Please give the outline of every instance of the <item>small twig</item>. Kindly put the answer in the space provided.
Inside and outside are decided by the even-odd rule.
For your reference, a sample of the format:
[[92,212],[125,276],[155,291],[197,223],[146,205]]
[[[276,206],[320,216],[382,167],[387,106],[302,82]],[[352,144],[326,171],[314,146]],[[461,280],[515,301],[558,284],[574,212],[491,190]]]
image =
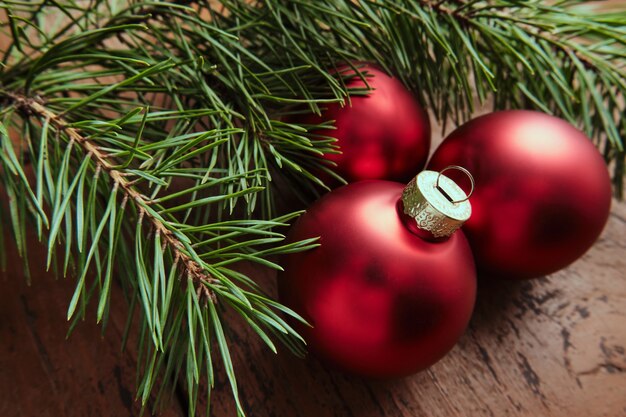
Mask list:
[[205,271],[206,270],[187,254],[181,241],[157,218],[151,215],[145,208],[153,203],[148,198],[133,187],[134,181],[127,180],[127,175],[115,168],[115,164],[111,163],[111,156],[82,135],[79,130],[68,125],[66,121],[46,108],[40,101],[32,98],[10,93],[8,95],[20,109],[38,117],[49,120],[50,125],[66,134],[70,140],[80,145],[86,153],[92,155],[96,164],[96,176],[100,171],[105,171],[111,179],[124,193],[123,204],[130,200],[135,201],[139,212],[140,219],[149,218],[157,234],[161,236],[165,245],[169,246],[173,251],[176,262],[181,262],[185,271],[197,285],[199,295],[202,294],[204,300],[216,301],[216,297],[205,283],[217,283],[218,281]]

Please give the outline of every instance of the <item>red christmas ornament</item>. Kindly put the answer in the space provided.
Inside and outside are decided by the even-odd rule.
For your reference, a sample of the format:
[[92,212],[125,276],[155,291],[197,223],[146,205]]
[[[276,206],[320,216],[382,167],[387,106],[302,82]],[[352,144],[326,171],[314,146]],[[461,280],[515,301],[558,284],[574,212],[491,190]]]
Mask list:
[[[358,182],[332,191],[316,202],[293,226],[288,239],[296,240],[320,236],[321,246],[309,251],[287,255],[283,260],[284,272],[279,275],[280,300],[302,315],[313,327],[294,324],[313,353],[340,368],[356,374],[373,377],[394,377],[407,375],[431,366],[453,347],[467,326],[474,305],[476,288],[475,267],[470,248],[461,231],[454,232],[470,214],[469,202],[451,204],[435,187],[438,173],[424,171],[403,190],[403,184],[374,180]],[[453,198],[462,199],[466,193],[445,176],[441,176],[441,185]]]
[[[341,154],[325,154],[325,158],[338,164],[335,171],[349,182],[367,179],[383,179],[406,182],[423,169],[430,149],[430,126],[428,115],[413,96],[398,79],[393,78],[371,65],[366,65],[358,69],[366,78],[371,91],[366,95],[353,95],[343,108],[337,103],[330,103],[320,116],[310,115],[304,117],[303,123],[317,124],[330,120],[335,120],[336,129],[321,130],[314,133],[336,138]],[[341,67],[338,72],[345,77],[354,76],[346,80],[346,86],[350,88],[367,88],[365,82],[349,67]]]
[[476,181],[476,191],[471,198],[473,216],[463,227],[473,249],[479,271],[489,275],[507,278],[527,279],[552,273],[568,265],[586,252],[599,236],[608,218],[611,200],[611,187],[607,168],[598,151],[584,134],[563,120],[546,114],[530,111],[505,111],[482,116],[461,126],[446,138],[430,160],[428,168],[434,170],[453,164],[462,165],[472,172]]

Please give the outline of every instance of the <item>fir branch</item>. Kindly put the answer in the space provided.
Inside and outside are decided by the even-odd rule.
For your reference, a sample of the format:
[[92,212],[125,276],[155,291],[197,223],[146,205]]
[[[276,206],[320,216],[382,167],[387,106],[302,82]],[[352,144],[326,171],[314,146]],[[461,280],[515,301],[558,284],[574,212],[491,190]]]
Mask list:
[[[594,4],[583,1],[567,1],[550,4],[537,0],[521,2],[506,0],[483,1],[371,0],[355,4],[329,0],[341,13],[343,22],[336,18],[338,13],[321,15],[300,3],[282,9],[296,10],[300,21],[318,21],[323,31],[336,38],[339,45],[359,45],[363,56],[379,63],[400,78],[416,92],[444,125],[450,117],[457,125],[471,117],[477,103],[493,102],[494,109],[533,108],[562,117],[583,130],[599,147],[608,163],[614,162],[613,179],[617,195],[621,195],[626,155],[623,139],[626,134],[626,120],[620,116],[626,111],[626,66],[625,62],[626,34],[623,27],[626,10],[602,13],[591,9]],[[350,25],[344,21],[359,20],[360,25]],[[298,31],[294,24],[285,30]]]
[[[239,414],[244,414],[237,396],[237,383],[229,351],[226,326],[221,324],[223,310],[228,307],[240,315],[272,350],[277,351],[273,338],[300,355],[303,350],[301,338],[274,309],[302,321],[298,315],[267,298],[255,282],[230,267],[245,260],[280,269],[268,257],[285,252],[303,250],[316,246],[313,240],[280,244],[285,236],[273,230],[285,226],[298,212],[270,220],[248,220],[253,204],[229,223],[218,221],[226,207],[232,214],[240,197],[252,202],[268,180],[265,160],[251,161],[247,143],[254,142],[241,127],[243,116],[204,78],[215,68],[201,65],[200,55],[190,54],[187,59],[165,58],[185,50],[182,44],[172,44],[164,27],[181,24],[173,19],[152,21],[149,41],[139,36],[149,26],[120,24],[128,10],[123,10],[110,20],[115,30],[85,28],[58,41],[69,48],[49,47],[44,54],[7,59],[6,71],[0,71],[0,85],[6,126],[21,131],[22,145],[18,154],[4,133],[0,155],[14,155],[10,165],[19,176],[1,176],[11,197],[12,225],[20,247],[24,247],[24,221],[30,208],[50,207],[50,212],[35,215],[40,238],[46,231],[49,217],[48,257],[56,268],[55,248],[59,242],[66,241],[61,273],[66,274],[73,264],[78,283],[68,309],[72,329],[86,313],[86,306],[93,295],[98,295],[97,320],[106,325],[114,269],[132,307],[129,323],[138,310],[140,319],[140,365],[138,369],[138,394],[144,406],[154,392],[156,408],[181,374],[189,399],[189,413],[193,416],[203,374],[207,379],[206,394],[210,395],[214,379],[211,340],[215,341],[236,399]],[[25,174],[27,155],[38,172],[33,189]],[[127,51],[106,46],[113,36],[120,36],[121,27]],[[177,179],[193,182],[173,192],[164,192]],[[163,94],[164,108],[159,108],[145,93]],[[175,16],[207,30],[202,21],[193,16]],[[242,81],[222,78],[223,85],[240,85]],[[172,12],[165,2],[160,7],[160,15]],[[268,120],[268,115],[252,116],[262,122]],[[218,212],[212,215],[208,207],[217,206]],[[150,15],[132,17],[145,21]],[[232,35],[223,35],[228,42],[233,42]]]
[[148,207],[153,203],[150,199],[138,191],[121,171],[115,168],[118,165],[113,162],[111,156],[85,138],[77,129],[72,127],[61,117],[53,113],[37,100],[14,94],[9,94],[10,98],[15,101],[18,108],[28,113],[37,116],[58,130],[66,133],[70,139],[83,147],[87,157],[93,156],[97,165],[97,169],[105,171],[110,177],[114,183],[114,187],[119,187],[125,193],[124,200],[130,199],[138,205],[140,222],[143,217],[149,218],[155,230],[156,234],[162,238],[163,243],[171,248],[175,255],[174,263],[182,262],[183,268],[182,273],[187,275],[195,284],[198,296],[202,295],[201,299],[216,302],[215,294],[202,283],[214,284],[218,282],[199,265],[192,257],[199,257],[194,251],[190,256],[184,248],[183,244],[165,225],[159,216],[155,216],[155,212]]

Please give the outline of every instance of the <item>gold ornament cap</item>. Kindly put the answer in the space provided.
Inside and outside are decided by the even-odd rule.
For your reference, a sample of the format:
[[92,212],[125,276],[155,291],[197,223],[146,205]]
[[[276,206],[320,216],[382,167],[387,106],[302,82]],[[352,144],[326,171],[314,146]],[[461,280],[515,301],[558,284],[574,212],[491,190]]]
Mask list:
[[[418,228],[430,232],[435,238],[448,237],[462,226],[464,222],[468,220],[471,214],[471,205],[468,200],[474,190],[474,180],[471,174],[463,167],[451,165],[439,172],[427,170],[423,171],[411,180],[403,190],[402,199],[404,213],[414,219]],[[471,189],[468,195],[451,179],[443,174],[446,170],[458,170],[467,175],[471,183]]]

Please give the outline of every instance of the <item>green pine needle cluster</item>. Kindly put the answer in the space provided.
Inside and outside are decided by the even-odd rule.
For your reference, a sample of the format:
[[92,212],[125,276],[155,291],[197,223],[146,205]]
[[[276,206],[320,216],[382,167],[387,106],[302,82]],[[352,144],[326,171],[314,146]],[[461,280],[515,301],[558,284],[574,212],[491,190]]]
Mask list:
[[188,393],[189,415],[195,415],[198,394],[209,397],[216,365],[225,368],[241,415],[224,311],[230,309],[240,316],[274,352],[277,340],[299,355],[304,352],[303,342],[285,318],[303,319],[267,296],[254,280],[239,271],[236,264],[247,261],[280,270],[276,255],[313,248],[316,240],[285,242],[285,227],[299,212],[284,214],[275,207],[284,193],[311,195],[325,186],[315,173],[333,171],[319,156],[336,150],[332,139],[314,134],[316,126],[298,124],[293,114],[318,111],[329,102],[347,103],[350,95],[364,91],[347,91],[344,78],[332,75],[339,64],[372,61],[402,80],[442,124],[468,119],[477,103],[493,102],[494,108],[534,108],[563,117],[590,135],[612,167],[616,194],[623,189],[626,79],[626,11],[599,13],[590,2],[578,1],[535,1],[319,0],[213,1],[63,0],[0,0],[0,36],[8,40],[0,52],[0,180],[9,208],[0,212],[0,227],[9,226],[22,256],[26,258],[27,223],[31,221],[48,249],[48,267],[76,278],[76,288],[67,311],[72,327],[86,316],[88,303],[97,305],[97,321],[107,325],[112,285],[120,285],[130,306],[129,329],[138,328],[140,351],[138,397],[144,405],[158,407],[180,382]]

